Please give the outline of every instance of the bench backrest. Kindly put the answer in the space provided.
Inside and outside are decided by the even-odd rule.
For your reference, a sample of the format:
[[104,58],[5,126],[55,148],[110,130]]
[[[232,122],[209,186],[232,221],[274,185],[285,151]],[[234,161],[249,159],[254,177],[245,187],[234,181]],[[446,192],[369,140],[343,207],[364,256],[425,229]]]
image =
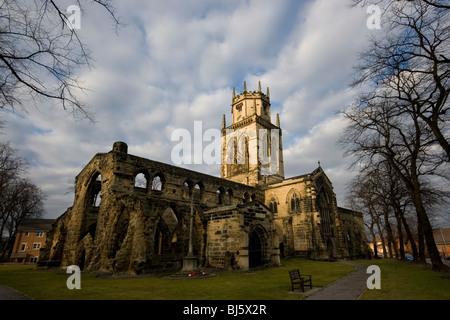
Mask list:
[[299,278],[301,278],[299,270],[290,270],[289,272],[291,280],[301,279]]

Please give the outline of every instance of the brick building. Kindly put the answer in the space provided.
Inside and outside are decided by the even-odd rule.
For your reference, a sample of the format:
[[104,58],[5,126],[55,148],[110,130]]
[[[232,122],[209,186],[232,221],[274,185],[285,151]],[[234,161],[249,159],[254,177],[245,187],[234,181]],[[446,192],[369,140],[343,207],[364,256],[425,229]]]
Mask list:
[[19,225],[10,259],[11,262],[26,263],[34,263],[38,262],[39,258],[40,249],[45,247],[45,243],[47,234],[52,228],[52,224],[56,219],[24,219]]
[[442,258],[446,259],[450,258],[450,228],[439,228],[437,229],[433,229],[433,234],[436,245],[439,252]]

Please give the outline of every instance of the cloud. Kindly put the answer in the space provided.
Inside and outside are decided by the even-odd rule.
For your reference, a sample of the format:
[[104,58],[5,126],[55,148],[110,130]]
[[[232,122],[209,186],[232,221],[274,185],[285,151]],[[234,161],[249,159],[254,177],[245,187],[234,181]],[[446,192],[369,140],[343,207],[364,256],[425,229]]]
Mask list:
[[342,115],[336,115],[321,122],[316,125],[304,136],[295,138],[291,143],[286,146],[283,140],[284,152],[284,161],[286,177],[294,176],[306,173],[310,173],[318,167],[318,162],[332,182],[336,194],[338,199],[338,205],[343,206],[345,197],[346,185],[352,178],[355,174],[349,171],[350,159],[344,158],[343,153],[343,148],[338,141],[345,128],[347,123]]
[[[76,120],[49,101],[21,117],[5,115],[8,121],[4,138],[13,142],[29,160],[31,174],[35,183],[42,187],[48,196],[46,208],[48,217],[57,217],[72,204],[73,194],[66,190],[72,186],[74,177],[97,152],[109,152],[114,141],[126,141],[130,153],[171,164],[170,152],[176,143],[170,140],[172,132],[178,128],[185,128],[193,134],[194,121],[202,121],[203,132],[210,128],[221,129],[223,113],[229,125],[231,117],[230,108],[233,86],[239,92],[245,79],[249,90],[256,90],[260,79],[263,87],[270,87],[273,121],[278,111],[281,119],[286,176],[310,172],[316,168],[318,159],[334,184],[336,193],[341,194],[340,182],[346,180],[346,163],[334,142],[343,126],[342,119],[334,113],[352,98],[353,93],[346,89],[357,51],[363,46],[367,32],[365,25],[366,14],[364,10],[348,9],[347,2],[340,0],[298,1],[294,0],[270,1],[255,0],[247,1],[229,0],[225,1],[193,0],[139,1],[113,1],[119,17],[127,25],[115,33],[110,17],[97,6],[82,13],[82,27],[80,33],[95,60],[93,69],[80,69],[80,77],[92,91],[86,96],[96,123]],[[219,176],[219,165],[189,165],[194,170]]]

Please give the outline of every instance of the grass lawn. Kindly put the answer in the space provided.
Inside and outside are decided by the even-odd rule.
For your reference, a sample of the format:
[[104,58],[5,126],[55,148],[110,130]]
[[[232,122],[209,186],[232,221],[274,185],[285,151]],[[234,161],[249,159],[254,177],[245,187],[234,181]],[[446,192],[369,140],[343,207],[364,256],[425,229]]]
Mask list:
[[130,299],[137,300],[142,299],[159,300],[297,300],[304,297],[302,295],[289,293],[291,289],[288,271],[298,267],[302,273],[312,275],[313,283],[315,287],[325,286],[352,271],[354,267],[347,264],[297,259],[282,260],[282,266],[266,268],[250,272],[237,273],[221,272],[214,277],[199,279],[169,279],[159,276],[144,276],[129,278],[104,278],[98,277],[94,274],[81,274],[81,290],[69,290],[66,286],[66,281],[70,274],[58,274],[53,271],[37,269],[33,266],[21,265],[0,265],[0,284],[7,285],[36,299],[96,299],[107,300],[114,299],[125,300]]
[[450,275],[432,271],[428,266],[420,265],[409,262],[403,262],[395,260],[385,259],[380,260],[371,260],[370,264],[374,264],[379,266],[381,271],[381,289],[366,290],[360,300],[450,300]]
[[[214,277],[199,279],[168,279],[161,276],[145,276],[122,278],[104,278],[98,277],[94,274],[81,274],[81,290],[68,290],[65,283],[70,274],[59,274],[54,271],[38,269],[31,265],[0,265],[0,284],[7,285],[36,299],[65,300],[73,299],[86,300],[207,300],[295,300],[302,299],[303,295],[288,293],[291,289],[288,271],[298,267],[303,274],[312,274],[313,287],[323,287],[352,271],[354,267],[348,264],[300,259],[288,259],[282,261],[282,266],[265,268],[249,272],[236,273],[228,272],[220,272]],[[364,260],[357,262],[368,265],[375,264],[381,268],[381,289],[366,290],[360,299],[367,300],[425,300],[450,299],[450,275],[434,272],[422,266],[408,262],[385,259],[386,260]]]

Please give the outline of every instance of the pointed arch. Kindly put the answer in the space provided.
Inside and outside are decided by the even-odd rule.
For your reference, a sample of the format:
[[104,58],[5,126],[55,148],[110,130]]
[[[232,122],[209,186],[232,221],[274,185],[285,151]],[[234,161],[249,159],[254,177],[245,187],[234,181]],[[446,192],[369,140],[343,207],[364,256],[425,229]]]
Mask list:
[[332,235],[333,233],[332,227],[333,221],[332,215],[333,213],[332,197],[331,196],[329,190],[325,190],[328,188],[322,187],[319,191],[316,200],[316,204],[319,214],[321,220],[321,224],[322,232],[326,235]]
[[182,193],[182,198],[186,200],[190,199],[191,193],[192,195],[193,184],[191,180],[185,180],[182,185],[181,190],[182,190],[181,195]]
[[147,189],[148,187],[149,175],[147,171],[145,170],[141,170],[137,172],[134,179],[134,187],[136,188],[143,189]]
[[258,224],[253,227],[248,234],[248,258],[249,268],[259,267],[269,262],[269,245],[268,236],[267,232],[263,226]]
[[274,194],[270,194],[267,199],[268,199],[267,205],[271,210],[274,214],[278,213],[278,208],[279,202],[278,197]]
[[220,187],[216,190],[217,202],[217,204],[222,205],[224,204],[225,196],[225,190],[222,186]]
[[295,189],[293,188],[288,192],[286,200],[288,207],[288,212],[291,213],[301,213],[302,211],[302,201],[300,195],[300,193]]
[[101,175],[99,171],[95,171],[91,176],[91,178],[88,186],[86,195],[87,203],[88,206],[96,208],[99,208],[101,203],[101,191],[102,179]]
[[203,198],[204,192],[204,186],[202,182],[198,182],[194,185],[193,192],[193,197],[194,201],[201,202]]
[[177,233],[179,226],[179,221],[175,213],[171,207],[167,207],[160,216],[157,224],[155,229],[153,250],[156,255],[164,255],[173,253],[177,239]]
[[158,173],[153,176],[151,184],[151,190],[153,191],[160,192],[163,190],[164,184],[164,176],[160,173]]

